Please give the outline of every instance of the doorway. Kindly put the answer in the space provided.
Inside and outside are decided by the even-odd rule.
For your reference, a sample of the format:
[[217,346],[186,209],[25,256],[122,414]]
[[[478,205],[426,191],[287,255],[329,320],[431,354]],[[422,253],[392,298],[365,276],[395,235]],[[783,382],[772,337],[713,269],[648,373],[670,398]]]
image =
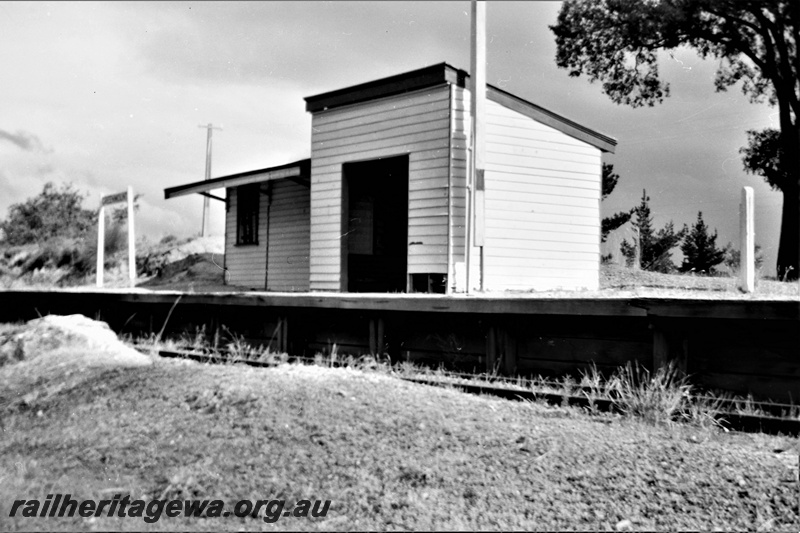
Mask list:
[[395,157],[343,164],[343,209],[346,237],[343,241],[343,272],[347,274],[344,286],[348,292],[405,292],[407,285],[408,185],[408,155]]

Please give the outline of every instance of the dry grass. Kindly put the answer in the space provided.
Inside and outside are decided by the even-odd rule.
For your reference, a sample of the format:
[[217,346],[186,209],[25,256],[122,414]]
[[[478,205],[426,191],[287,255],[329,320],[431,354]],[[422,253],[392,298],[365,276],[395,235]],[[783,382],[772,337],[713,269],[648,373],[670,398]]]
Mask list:
[[[756,291],[751,294],[743,294],[738,290],[736,277],[714,276],[702,276],[690,274],[664,274],[635,270],[617,265],[601,265],[599,291],[524,291],[488,292],[485,296],[560,298],[586,297],[591,298],[647,297],[658,298],[729,299],[800,299],[800,283],[785,283],[759,277],[756,281]],[[138,245],[137,263],[140,274],[137,286],[148,290],[198,292],[248,292],[253,289],[225,284],[221,239],[217,238],[183,240],[169,240],[156,244],[143,242]],[[21,275],[18,270],[4,265],[0,259],[0,288],[14,289],[27,288],[47,289],[58,286],[69,286],[91,288],[94,284],[94,275],[77,275],[67,269],[44,268]],[[127,288],[127,262],[124,252],[109,258],[111,262],[106,275],[106,287]],[[36,253],[37,247],[33,245],[22,251],[29,254]],[[13,253],[8,251],[1,256],[9,255],[4,261],[13,263]],[[403,294],[397,296],[412,297],[416,295]]]
[[[0,393],[4,429],[0,443],[0,529],[77,530],[99,529],[200,530],[321,529],[325,530],[402,529],[611,529],[627,519],[634,529],[798,529],[797,479],[773,450],[786,448],[787,440],[757,435],[737,435],[679,425],[654,425],[619,417],[591,418],[575,410],[471,396],[452,390],[415,385],[375,372],[293,365],[264,369],[158,360],[154,367],[89,373],[56,394],[24,402],[19,398],[36,383],[12,383]],[[8,518],[9,503],[18,498],[42,498],[52,492],[71,492],[75,498],[97,498],[115,492],[148,497],[158,496],[219,498],[231,503],[241,498],[331,499],[331,510],[324,520],[286,518],[269,525],[258,519],[206,519],[164,518],[152,525],[133,518],[59,519]]]
[[[800,283],[791,283],[758,278],[755,293],[743,294],[737,287],[737,279],[733,277],[715,277],[686,274],[665,274],[643,271],[635,271],[629,268],[613,265],[601,265],[600,291],[524,291],[488,292],[484,296],[495,297],[550,298],[617,298],[632,297],[712,299],[800,299]],[[209,263],[206,269],[209,275],[194,278],[178,271],[141,285],[151,290],[180,290],[194,292],[250,292],[251,289],[223,284],[217,267]],[[386,296],[418,297],[432,295],[422,294],[401,294]],[[473,293],[471,297],[481,297],[481,293]]]
[[[690,274],[663,274],[654,272],[638,271],[625,267],[614,265],[602,265],[600,283],[601,290],[610,291],[638,291],[658,295],[684,297],[690,293],[702,298],[727,297],[744,297],[737,285],[738,281],[736,277],[716,276],[706,276]],[[800,282],[783,282],[761,278],[757,278],[753,297],[786,297],[795,298],[800,297]]]

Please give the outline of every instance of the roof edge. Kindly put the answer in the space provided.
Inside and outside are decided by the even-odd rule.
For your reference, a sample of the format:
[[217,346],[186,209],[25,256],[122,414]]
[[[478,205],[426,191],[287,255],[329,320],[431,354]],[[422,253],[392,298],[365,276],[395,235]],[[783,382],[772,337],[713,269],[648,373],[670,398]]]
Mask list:
[[617,143],[616,139],[596,131],[508,92],[491,85],[487,84],[487,98],[495,102],[551,127],[563,133],[593,146],[605,152],[614,153]]
[[326,110],[385,97],[392,96],[447,83],[454,84],[464,87],[467,73],[450,65],[445,62],[368,82],[331,91],[304,98],[306,105],[306,111],[313,113]]
[[[308,158],[282,165],[238,173],[206,180],[199,181],[167,188],[164,189],[165,199],[167,199],[224,187],[231,182],[245,180],[250,177],[256,177],[261,174],[266,174],[275,173],[280,177],[271,177],[267,176],[262,180],[253,180],[253,182],[264,181],[294,177],[299,177],[310,178],[310,172],[311,160]],[[297,168],[298,172],[288,175],[282,175],[281,171],[291,170]]]

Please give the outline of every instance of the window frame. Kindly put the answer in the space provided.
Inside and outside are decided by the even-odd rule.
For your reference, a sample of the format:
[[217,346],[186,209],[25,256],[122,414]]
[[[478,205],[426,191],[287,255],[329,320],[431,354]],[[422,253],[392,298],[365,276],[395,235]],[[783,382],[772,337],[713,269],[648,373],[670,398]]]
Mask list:
[[[236,246],[255,246],[259,245],[258,236],[260,201],[260,183],[241,185],[236,187],[237,204],[236,221]],[[249,226],[249,231],[242,230]]]

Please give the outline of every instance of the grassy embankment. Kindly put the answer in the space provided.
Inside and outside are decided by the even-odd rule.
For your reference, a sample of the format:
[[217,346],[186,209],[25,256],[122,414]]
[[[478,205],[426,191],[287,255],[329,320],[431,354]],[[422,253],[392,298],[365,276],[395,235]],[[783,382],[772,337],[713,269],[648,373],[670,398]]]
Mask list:
[[[590,415],[575,409],[506,401],[404,382],[386,373],[295,365],[258,369],[232,365],[206,365],[157,358],[153,367],[122,370],[95,370],[78,376],[10,379],[9,368],[0,369],[3,431],[0,443],[0,469],[4,474],[0,497],[0,529],[72,530],[76,529],[221,530],[240,529],[574,529],[799,529],[797,474],[785,462],[796,457],[797,440],[722,432],[714,427],[647,421],[639,416]],[[149,498],[221,498],[231,507],[237,499],[331,499],[327,518],[282,518],[271,525],[258,518],[164,518],[150,525],[137,518],[43,519],[7,517],[11,501],[69,492],[76,498],[109,498],[116,493]]]

